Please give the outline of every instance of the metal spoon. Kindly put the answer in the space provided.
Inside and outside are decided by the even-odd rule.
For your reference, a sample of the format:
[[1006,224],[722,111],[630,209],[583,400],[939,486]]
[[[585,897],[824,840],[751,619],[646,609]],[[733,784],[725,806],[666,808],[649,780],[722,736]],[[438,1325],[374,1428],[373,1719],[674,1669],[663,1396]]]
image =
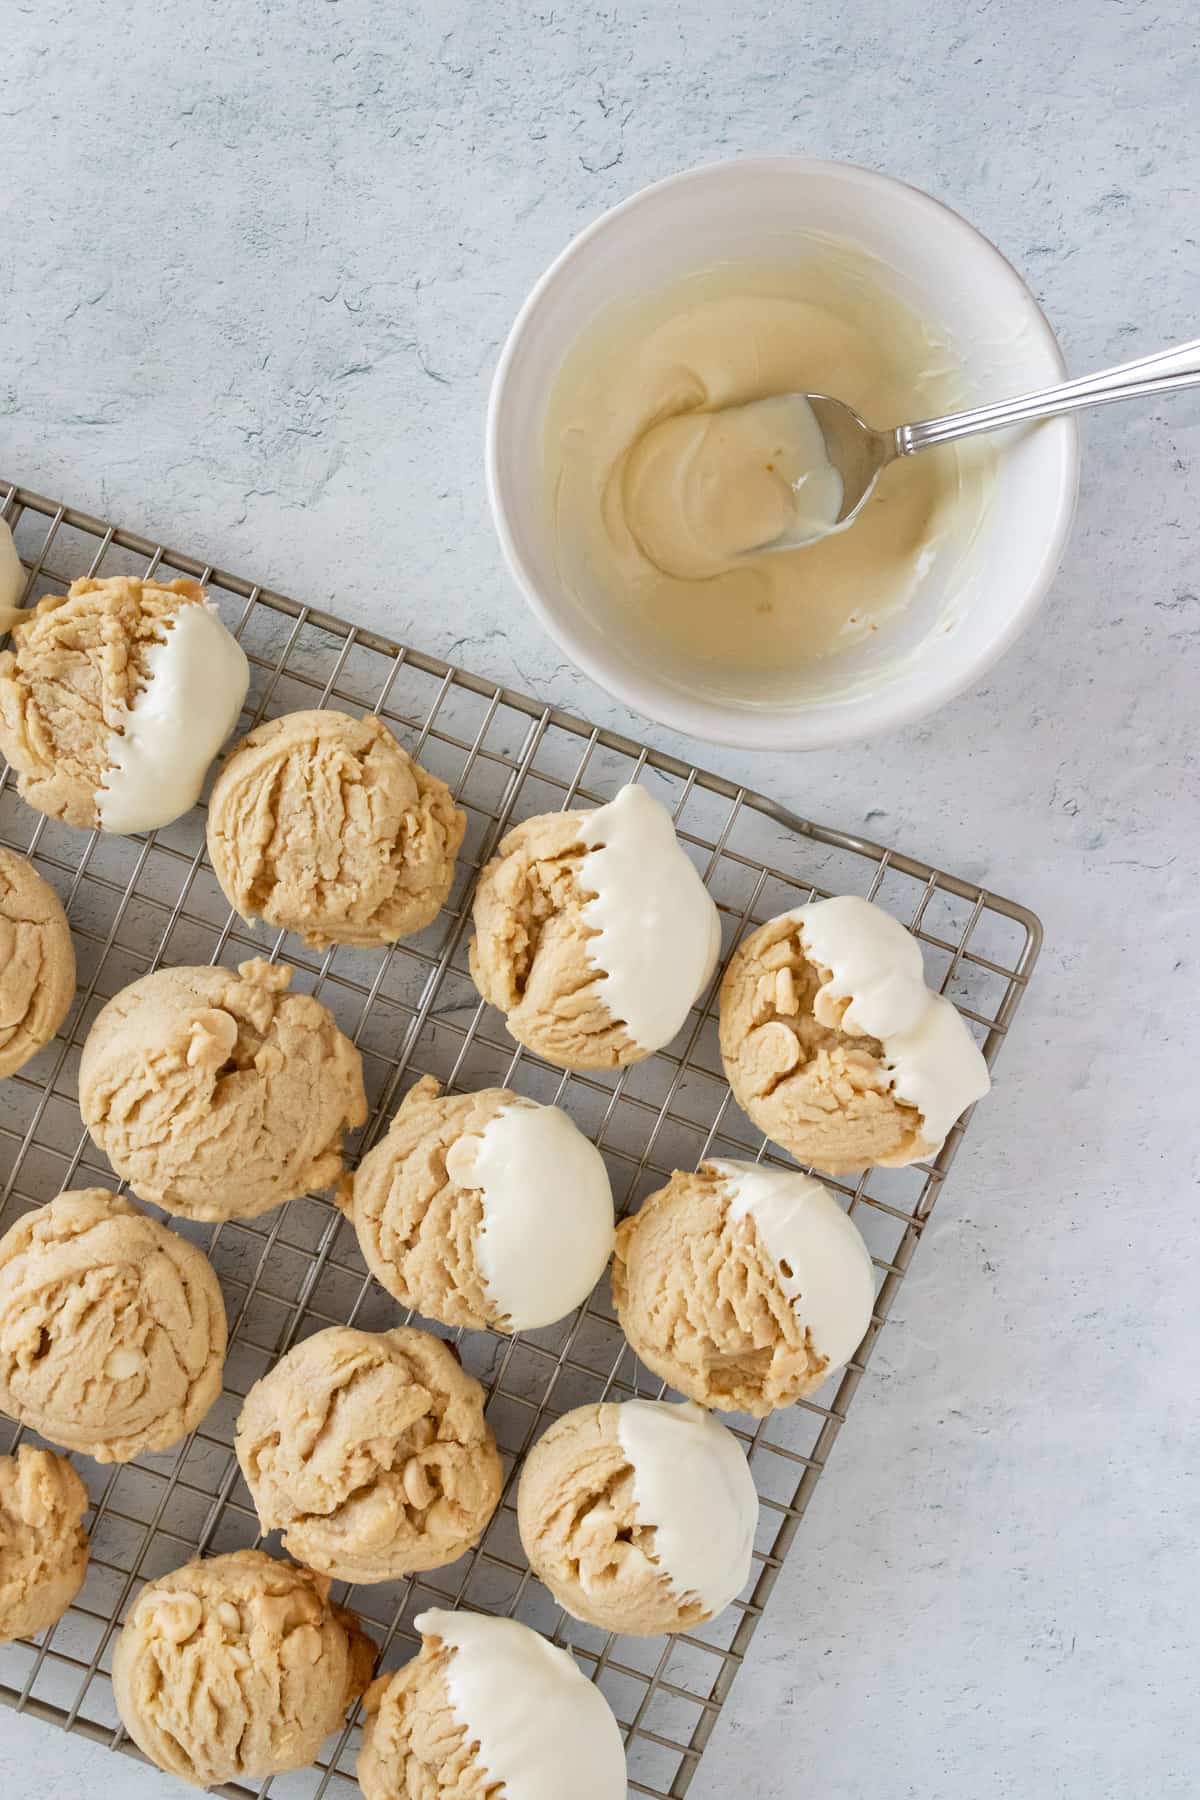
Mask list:
[[[814,518],[811,506],[797,507],[808,514],[775,538],[744,550],[745,555],[794,549],[849,526],[862,510],[884,468],[901,457],[965,437],[1114,401],[1164,393],[1200,384],[1200,338],[1168,350],[1013,399],[883,431],[873,429],[845,403],[830,396],[816,393],[775,396],[722,411],[753,417],[753,422],[785,439],[779,450],[785,460],[792,449],[794,468],[804,460],[795,454],[795,445],[812,445],[814,420],[822,435],[829,466],[841,480],[840,504],[836,497],[836,481],[824,484],[831,502],[823,518]],[[794,494],[813,487],[810,455],[807,470],[791,483]],[[792,430],[788,429],[788,406],[793,407]]]

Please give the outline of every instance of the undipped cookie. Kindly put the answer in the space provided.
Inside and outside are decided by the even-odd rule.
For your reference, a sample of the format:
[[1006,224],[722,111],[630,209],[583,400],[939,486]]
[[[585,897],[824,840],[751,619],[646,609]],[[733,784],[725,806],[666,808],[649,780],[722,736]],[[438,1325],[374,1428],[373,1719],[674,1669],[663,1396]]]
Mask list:
[[70,1008],[75,989],[76,965],[69,924],[57,895],[26,859],[0,846],[0,1077],[12,1074],[32,1058],[56,1033]]
[[376,1334],[339,1326],[320,1331],[296,1346],[250,1389],[239,1418],[235,1449],[264,1531],[282,1529],[284,1546],[297,1559],[333,1578],[357,1583],[387,1581],[451,1563],[477,1542],[499,1502],[503,1475],[495,1440],[484,1418],[484,1391],[443,1341],[410,1326]]
[[361,1058],[325,1006],[309,995],[289,993],[292,969],[260,960],[242,963],[236,973],[223,967],[181,967],[155,971],[122,990],[100,1011],[83,1048],[79,1079],[80,1108],[90,1135],[139,1196],[177,1214],[203,1220],[252,1217],[306,1192],[332,1185],[341,1174],[343,1133],[364,1123],[367,1113]]
[[22,1443],[13,1456],[0,1457],[0,1643],[37,1634],[61,1618],[85,1580],[88,1560],[88,1538],[81,1522],[90,1502],[82,1481],[65,1457]]
[[467,822],[445,783],[415,762],[374,714],[354,718],[337,711],[310,710],[290,713],[258,726],[230,750],[213,789],[208,811],[208,844],[216,875],[229,901],[243,917],[297,933],[316,948],[336,943],[364,946],[386,945],[421,930],[435,918],[447,899]]
[[51,1441],[104,1462],[126,1462],[142,1453],[167,1449],[198,1425],[221,1392],[227,1323],[216,1274],[202,1251],[107,1189],[69,1191],[17,1221],[0,1240],[0,1409]]
[[23,616],[21,602],[27,582],[26,572],[19,558],[8,522],[0,517],[0,632],[8,632]]
[[113,1655],[113,1694],[125,1728],[145,1755],[161,1769],[202,1788],[243,1779],[253,1781],[310,1764],[368,1681],[375,1650],[351,1613],[328,1602],[328,1580],[250,1549],[188,1564],[148,1584],[134,1602]]

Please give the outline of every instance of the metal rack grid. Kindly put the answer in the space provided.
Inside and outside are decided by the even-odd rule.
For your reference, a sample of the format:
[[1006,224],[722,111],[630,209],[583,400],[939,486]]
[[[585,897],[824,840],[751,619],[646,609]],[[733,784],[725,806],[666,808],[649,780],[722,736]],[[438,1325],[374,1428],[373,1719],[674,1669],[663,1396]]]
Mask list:
[[[57,1039],[0,1089],[0,1230],[65,1187],[120,1184],[80,1127],[75,1086],[80,1047],[96,1011],[121,986],[164,963],[236,962],[265,953],[294,965],[294,986],[318,993],[362,1052],[372,1116],[352,1148],[359,1155],[388,1121],[402,1092],[422,1072],[460,1088],[502,1083],[566,1107],[603,1150],[622,1214],[679,1168],[710,1154],[787,1162],[737,1110],[721,1073],[714,982],[669,1050],[619,1074],[565,1075],[512,1045],[499,1014],[479,1001],[465,964],[472,880],[510,823],[546,809],[600,803],[633,778],[664,798],[721,911],[724,957],[755,924],[814,895],[853,891],[879,900],[916,930],[930,976],[963,1010],[991,1062],[1004,1040],[1040,949],[1041,927],[1028,910],[898,852],[810,823],[746,789],[52,501],[0,482],[0,504],[29,573],[29,601],[83,574],[186,574],[202,579],[246,649],[253,672],[243,725],[299,707],[332,705],[379,714],[413,753],[450,783],[470,820],[455,887],[443,916],[422,935],[386,951],[309,951],[295,939],[231,916],[205,854],[202,810],[147,838],[88,836],[34,814],[16,796],[7,768],[0,780],[0,841],[29,856],[66,901],[80,965],[77,1000]],[[735,1416],[761,1495],[753,1576],[739,1600],[712,1624],[671,1639],[614,1638],[566,1618],[528,1572],[515,1528],[514,1477],[525,1451],[551,1417],[590,1400],[662,1392],[623,1341],[604,1285],[572,1319],[536,1334],[446,1333],[489,1392],[488,1412],[509,1476],[502,1505],[478,1548],[452,1567],[386,1586],[342,1590],[379,1642],[383,1668],[405,1661],[418,1641],[412,1616],[429,1604],[463,1604],[516,1615],[569,1647],[607,1694],[627,1736],[630,1793],[667,1800],[686,1793],[964,1132],[959,1125],[934,1163],[831,1183],[865,1234],[876,1264],[878,1292],[873,1324],[851,1366],[816,1397],[761,1422]],[[237,1411],[249,1386],[297,1339],[334,1322],[380,1330],[397,1321],[397,1307],[369,1278],[349,1225],[326,1200],[310,1196],[256,1220],[206,1226],[170,1221],[207,1250],[220,1275],[231,1327],[224,1394],[198,1431],[172,1451],[108,1469],[75,1456],[91,1498],[92,1566],[76,1605],[39,1640],[0,1647],[0,1700],[135,1755],[115,1713],[108,1674],[116,1628],[144,1582],[201,1553],[258,1543],[257,1522],[230,1448]],[[263,1783],[278,1800],[350,1800],[358,1732],[353,1716],[314,1768]],[[0,1419],[0,1452],[23,1435]]]

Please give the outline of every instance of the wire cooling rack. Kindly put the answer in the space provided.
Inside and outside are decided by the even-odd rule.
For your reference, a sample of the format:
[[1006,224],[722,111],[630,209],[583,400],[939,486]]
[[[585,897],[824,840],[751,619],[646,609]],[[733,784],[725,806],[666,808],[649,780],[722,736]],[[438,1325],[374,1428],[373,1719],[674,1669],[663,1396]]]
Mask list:
[[[640,781],[665,800],[720,909],[725,957],[755,924],[814,895],[851,892],[878,899],[919,934],[930,977],[959,1004],[991,1062],[1003,1042],[1039,951],[1040,925],[1028,910],[898,852],[818,826],[741,787],[52,501],[0,482],[0,510],[12,525],[33,599],[87,573],[199,577],[246,649],[253,673],[242,727],[295,708],[329,705],[378,713],[414,755],[449,782],[470,820],[456,884],[444,915],[424,933],[385,952],[335,948],[323,953],[230,914],[205,854],[202,810],[147,838],[89,836],[41,817],[18,800],[7,769],[0,781],[0,841],[29,857],[65,899],[80,965],[77,1001],[57,1040],[0,1088],[0,1230],[67,1187],[120,1185],[80,1127],[76,1081],[81,1042],[101,1005],[128,982],[159,966],[280,957],[295,967],[294,987],[318,993],[363,1055],[372,1117],[353,1148],[358,1155],[388,1122],[402,1093],[423,1072],[459,1089],[499,1083],[565,1106],[602,1149],[622,1213],[681,1168],[712,1154],[783,1162],[735,1106],[720,1069],[714,981],[671,1048],[620,1074],[565,1075],[511,1044],[500,1015],[480,1001],[466,969],[470,895],[476,873],[510,824],[538,812],[605,801],[627,780]],[[515,1476],[524,1453],[552,1417],[591,1400],[662,1392],[625,1344],[604,1285],[576,1315],[553,1328],[508,1339],[489,1333],[444,1333],[488,1390],[488,1414],[509,1474],[503,1502],[478,1549],[451,1567],[395,1584],[341,1590],[379,1643],[384,1668],[404,1662],[419,1642],[411,1621],[424,1606],[460,1604],[516,1616],[570,1647],[610,1700],[627,1738],[631,1793],[666,1800],[686,1793],[964,1132],[956,1127],[935,1162],[831,1183],[862,1229],[875,1259],[878,1291],[873,1323],[853,1363],[818,1395],[762,1422],[736,1417],[761,1497],[754,1569],[742,1597],[712,1624],[667,1640],[612,1637],[566,1618],[528,1572],[515,1526]],[[73,1457],[90,1492],[91,1569],[76,1604],[41,1640],[0,1647],[0,1700],[136,1756],[114,1711],[109,1673],[116,1630],[142,1585],[192,1557],[258,1543],[257,1521],[230,1447],[244,1393],[296,1340],[335,1322],[382,1330],[398,1321],[398,1308],[369,1278],[350,1226],[324,1198],[302,1198],[260,1219],[202,1226],[170,1221],[209,1253],[220,1276],[231,1328],[224,1394],[198,1431],[174,1450],[110,1469]],[[272,1778],[256,1791],[286,1800],[350,1800],[359,1729],[353,1717],[313,1769]],[[11,1450],[22,1432],[0,1419],[0,1450]]]

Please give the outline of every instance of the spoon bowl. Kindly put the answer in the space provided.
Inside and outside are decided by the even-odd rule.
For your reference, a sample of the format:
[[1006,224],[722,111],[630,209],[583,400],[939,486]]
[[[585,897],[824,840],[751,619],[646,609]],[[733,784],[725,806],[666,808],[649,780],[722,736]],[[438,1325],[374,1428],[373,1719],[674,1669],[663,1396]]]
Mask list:
[[[874,488],[882,469],[895,457],[894,434],[875,431],[847,403],[827,395],[811,393],[803,397],[823,437],[828,461],[841,477],[842,493],[841,505],[830,530],[842,530],[855,520]],[[796,543],[813,541],[812,537],[798,538]]]

